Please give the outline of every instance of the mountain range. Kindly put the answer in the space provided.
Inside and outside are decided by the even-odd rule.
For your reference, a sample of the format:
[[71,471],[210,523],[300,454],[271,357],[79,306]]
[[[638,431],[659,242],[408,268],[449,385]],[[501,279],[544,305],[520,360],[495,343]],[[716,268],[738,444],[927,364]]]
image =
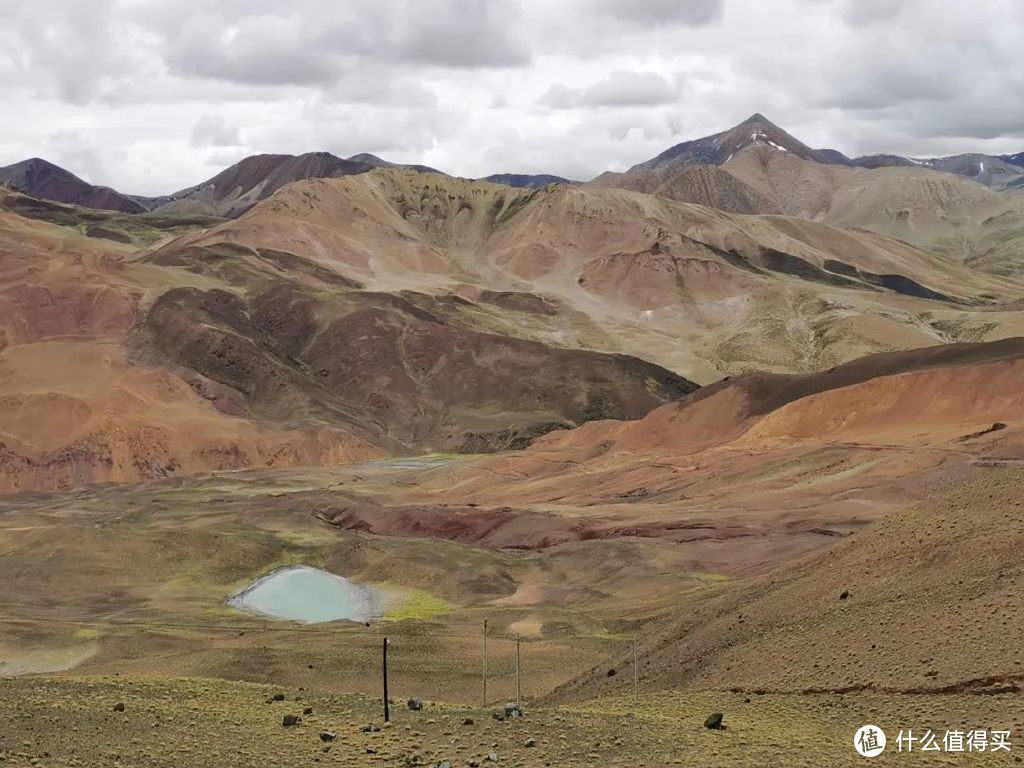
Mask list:
[[[106,187],[92,185],[71,173],[45,160],[33,158],[0,168],[0,184],[40,199],[126,213],[140,213],[150,211],[230,217],[238,216],[288,183],[309,178],[332,178],[363,173],[379,168],[394,168],[445,175],[440,171],[425,165],[392,163],[369,153],[362,153],[343,159],[327,152],[311,152],[300,155],[268,154],[250,156],[201,183],[166,195],[152,197],[122,194]],[[536,188],[555,183],[580,184],[558,176],[547,174],[494,174],[480,180],[522,188]]]
[[[203,183],[164,196],[150,197],[124,195],[104,187],[96,187],[38,157],[0,168],[0,181],[37,198],[127,212],[158,209],[170,205],[235,216],[288,182],[306,178],[329,178],[363,172],[375,168],[400,168],[429,173],[444,173],[425,165],[392,163],[369,153],[359,153],[343,159],[326,152],[313,152],[300,155],[257,155],[246,158]],[[1024,152],[998,156],[976,153],[934,158],[915,158],[890,154],[869,155],[850,158],[835,149],[812,149],[757,112],[727,131],[673,145],[652,159],[634,165],[624,174],[604,173],[592,183],[608,183],[626,176],[631,186],[658,186],[651,177],[642,182],[645,173],[655,173],[655,178],[664,179],[695,166],[724,166],[749,146],[763,146],[820,164],[874,169],[889,167],[925,168],[963,176],[998,190],[1024,186]],[[511,186],[535,188],[551,183],[581,184],[553,174],[499,173],[479,179]],[[704,170],[709,182],[721,181],[723,176]],[[721,200],[730,211],[729,198],[726,193]]]
[[[87,480],[142,479],[209,469],[347,460],[352,457],[437,450],[487,451],[524,446],[540,434],[598,419],[636,417],[703,384],[750,371],[813,372],[875,352],[1012,336],[1024,331],[1024,284],[863,228],[844,228],[789,215],[749,216],[597,184],[520,188],[398,168],[371,168],[315,156],[252,158],[211,183],[145,213],[106,212],[45,202],[8,189],[0,202],[0,247],[10,254],[0,281],[0,328],[6,413],[2,467],[7,489],[50,487]],[[1000,194],[950,174],[912,168],[912,173],[974,188],[986,197]],[[765,147],[754,141],[722,167],[752,162]],[[330,170],[341,175],[284,183],[287,174]],[[200,215],[215,202],[228,219]],[[54,430],[38,426],[45,413]],[[784,163],[790,152],[772,149]]]
[[[589,187],[615,187],[741,214],[785,215],[843,227],[869,230],[954,259],[995,275],[1014,276],[1024,272],[1024,159],[1024,154],[999,156],[968,154],[942,158],[908,158],[891,154],[850,158],[833,149],[813,149],[758,113],[727,131],[678,144],[622,173],[608,172],[585,184]],[[337,178],[383,169],[404,170],[446,176],[443,172],[426,166],[394,164],[366,152],[343,159],[324,151],[297,155],[259,155],[248,157],[200,184],[160,197],[131,196],[91,184],[38,158],[0,169],[0,183],[37,198],[135,214],[147,213],[236,218],[289,183],[309,178]],[[539,189],[549,184],[580,184],[550,174],[496,174],[480,180],[525,189]]]
[[[1015,157],[849,158],[834,149],[814,149],[757,114],[732,129],[674,146],[628,169],[579,184],[552,176],[503,174],[476,181],[366,155],[250,156],[200,184],[157,198],[122,196],[37,159],[3,169],[0,197],[0,578],[6,589],[0,674],[67,672],[7,682],[2,702],[22,756],[81,765],[83,750],[157,766],[153,739],[123,737],[156,726],[210,752],[177,751],[184,764],[280,764],[363,754],[415,764],[549,764],[847,765],[863,721],[1022,728],[1019,597],[1024,543],[1024,191],[1014,184]],[[234,610],[227,598],[294,564],[315,566],[382,595],[384,620],[297,626]],[[490,702],[515,700],[515,659],[525,659],[528,717],[448,705],[479,701],[481,632],[491,657]],[[395,728],[359,727],[379,715],[381,640],[394,642],[393,691],[426,699],[428,709],[394,707]],[[218,718],[213,736],[196,740],[195,696]],[[709,712],[725,711],[726,731],[701,726]],[[267,690],[213,679],[273,682]],[[599,732],[602,706],[619,719]]]

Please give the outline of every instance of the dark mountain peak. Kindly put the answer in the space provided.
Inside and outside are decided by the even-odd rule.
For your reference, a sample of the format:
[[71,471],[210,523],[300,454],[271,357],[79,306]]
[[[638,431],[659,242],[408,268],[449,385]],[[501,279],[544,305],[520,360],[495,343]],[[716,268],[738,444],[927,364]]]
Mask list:
[[778,151],[788,152],[802,158],[826,164],[842,162],[840,153],[815,150],[803,143],[759,113],[754,113],[744,121],[731,128],[716,134],[678,144],[650,160],[633,167],[629,171],[649,171],[664,167],[670,163],[674,166],[702,164],[707,165],[722,165],[749,146],[757,144],[766,146]]
[[577,185],[581,183],[560,176],[549,174],[526,174],[500,173],[477,179],[482,181],[500,184],[518,188],[541,188],[550,184],[560,184]]
[[19,176],[26,179],[26,183],[32,183],[27,179],[37,177],[41,174],[50,175],[66,179],[72,179],[85,184],[81,179],[65,169],[47,160],[37,157],[33,157],[15,163],[0,170],[5,177],[12,179],[14,184],[19,184],[15,177]]
[[393,167],[395,164],[385,160],[371,153],[359,153],[346,158],[350,161],[363,163],[375,167]]
[[1010,164],[1024,168],[1024,152],[1018,152],[1020,153],[999,156],[1000,159]]
[[360,153],[348,157],[349,161],[361,163],[374,168],[401,168],[426,173],[434,173],[444,175],[448,175],[436,169],[428,166],[417,164],[404,164],[391,162],[370,153]]
[[758,125],[777,129],[778,127],[759,112],[755,112],[736,127],[745,126],[758,126]]
[[405,168],[422,172],[441,173],[425,166],[407,166],[391,163],[369,153],[358,154],[345,159],[326,151],[312,151],[300,155],[280,154],[260,154],[246,157],[199,185],[182,190],[162,200],[160,205],[228,217],[237,217],[287,184],[303,179],[332,178],[361,174],[377,168]]
[[257,202],[268,197],[279,188],[295,181],[312,178],[331,178],[364,173],[372,169],[370,165],[346,160],[323,150],[300,155],[280,154],[259,154],[245,157],[199,185],[181,190],[162,200],[161,207],[169,205],[215,215],[233,217],[240,215]]
[[891,154],[874,154],[859,156],[852,159],[851,164],[855,166],[870,169],[875,169],[885,167],[911,167],[923,164],[903,156]]
[[67,173],[71,173],[44,158],[36,157],[31,157],[14,164],[8,167],[20,166],[25,167],[39,167],[58,170]]
[[107,187],[92,185],[65,169],[40,157],[32,157],[5,167],[0,167],[0,182],[29,196],[57,202],[130,213],[142,212],[145,208],[137,202]]

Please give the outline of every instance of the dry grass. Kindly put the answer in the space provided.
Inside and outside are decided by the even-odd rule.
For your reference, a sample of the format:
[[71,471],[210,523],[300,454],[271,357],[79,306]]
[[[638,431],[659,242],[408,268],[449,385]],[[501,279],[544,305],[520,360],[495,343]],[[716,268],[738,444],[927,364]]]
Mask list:
[[[168,768],[337,765],[342,766],[435,766],[446,760],[454,766],[491,765],[486,756],[495,752],[499,766],[621,766],[659,768],[675,765],[721,768],[855,766],[864,762],[852,749],[853,733],[867,721],[883,726],[893,740],[899,728],[946,730],[965,726],[994,730],[1007,722],[1007,714],[1020,708],[1020,697],[829,695],[799,696],[709,692],[678,693],[601,699],[570,707],[527,707],[525,717],[499,722],[490,717],[498,708],[461,707],[428,701],[423,711],[408,711],[404,699],[418,694],[414,688],[393,687],[392,723],[377,732],[362,733],[364,724],[383,726],[380,698],[202,679],[106,677],[102,678],[29,678],[0,682],[0,754],[7,766],[50,766]],[[1013,753],[977,754],[958,759],[893,754],[891,749],[873,765],[1016,765]],[[708,731],[701,724],[712,710],[725,713],[726,731]],[[302,716],[302,724],[286,729],[281,722],[285,713]],[[318,735],[327,729],[338,736],[329,746]],[[276,693],[285,693],[285,701],[271,701]],[[118,702],[125,704],[123,713],[113,710]]]

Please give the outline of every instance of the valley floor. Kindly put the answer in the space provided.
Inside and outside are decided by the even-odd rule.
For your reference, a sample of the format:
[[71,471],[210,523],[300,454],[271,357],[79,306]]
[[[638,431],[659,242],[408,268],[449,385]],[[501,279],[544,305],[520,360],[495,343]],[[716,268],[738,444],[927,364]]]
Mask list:
[[[895,745],[898,729],[943,732],[955,729],[1020,729],[1024,697],[1016,695],[759,694],[739,692],[678,692],[598,699],[574,706],[526,708],[525,716],[500,722],[491,716],[499,707],[470,708],[427,702],[422,711],[410,711],[404,703],[409,691],[395,691],[391,723],[378,731],[362,732],[365,725],[383,726],[380,699],[364,695],[338,695],[255,684],[198,679],[126,677],[28,677],[0,681],[0,761],[5,766],[156,767],[345,766],[467,766],[667,766],[738,767],[767,766],[819,768],[864,765],[852,746],[855,731],[870,722],[889,732],[889,747],[871,765],[954,765],[1009,766],[1021,762],[1022,746],[1011,743],[1011,750],[970,754],[898,753]],[[726,729],[712,732],[701,725],[710,712],[724,712]],[[301,715],[301,723],[291,728],[281,725],[285,714]],[[337,737],[329,743],[321,740],[322,731],[333,731]]]

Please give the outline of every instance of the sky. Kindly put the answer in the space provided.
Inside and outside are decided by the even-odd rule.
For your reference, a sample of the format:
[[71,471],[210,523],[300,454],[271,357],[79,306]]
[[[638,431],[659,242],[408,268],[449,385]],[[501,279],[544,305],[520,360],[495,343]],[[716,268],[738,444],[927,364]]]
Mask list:
[[1024,151],[1024,2],[1015,0],[458,0],[37,0],[0,0],[0,166],[39,155],[86,179],[127,193],[157,195],[194,185],[249,154],[328,151],[343,157],[367,151],[395,162],[420,162],[459,176],[478,177],[498,172],[551,173],[582,180],[645,160],[679,141],[718,132],[758,111],[808,144],[854,155],[881,152],[929,157],[971,151],[999,153]]

